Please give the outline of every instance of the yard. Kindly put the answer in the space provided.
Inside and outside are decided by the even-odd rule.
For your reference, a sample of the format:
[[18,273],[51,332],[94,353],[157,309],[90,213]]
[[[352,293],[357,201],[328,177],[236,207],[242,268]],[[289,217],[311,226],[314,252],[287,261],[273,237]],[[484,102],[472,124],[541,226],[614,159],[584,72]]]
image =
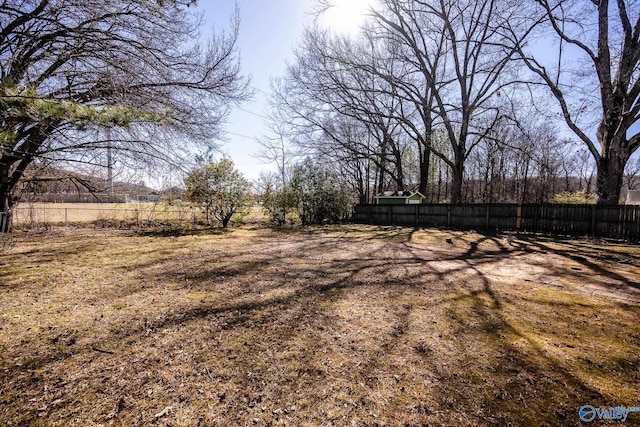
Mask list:
[[200,209],[194,209],[190,204],[153,202],[105,203],[29,203],[25,202],[19,204],[14,210],[14,222],[16,226],[42,228],[57,224],[82,224],[90,222],[111,223],[147,223],[160,221],[178,223],[190,222],[201,217]]
[[[640,390],[640,248],[601,242],[554,240],[535,237],[519,238],[510,246],[503,239],[470,233],[392,227],[346,226],[274,230],[253,225],[227,231],[209,230],[180,233],[61,227],[42,232],[18,232],[12,246],[0,256],[0,425],[94,426],[121,425],[221,426],[226,425],[389,425],[581,425],[577,410],[582,406],[639,406]],[[640,413],[630,413],[627,424],[640,423]]]

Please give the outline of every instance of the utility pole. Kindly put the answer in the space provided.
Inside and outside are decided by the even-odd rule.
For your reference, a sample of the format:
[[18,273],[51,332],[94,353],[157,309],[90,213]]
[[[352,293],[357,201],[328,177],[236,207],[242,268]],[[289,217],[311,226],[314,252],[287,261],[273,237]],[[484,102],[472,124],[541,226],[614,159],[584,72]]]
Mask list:
[[107,182],[109,190],[109,195],[113,197],[113,161],[112,156],[111,133],[111,128],[107,128]]

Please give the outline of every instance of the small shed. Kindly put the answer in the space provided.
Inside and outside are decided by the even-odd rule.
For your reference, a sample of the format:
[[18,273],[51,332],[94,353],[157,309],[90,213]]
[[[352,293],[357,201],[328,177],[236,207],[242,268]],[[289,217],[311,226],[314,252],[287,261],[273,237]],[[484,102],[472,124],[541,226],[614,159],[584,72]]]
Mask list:
[[626,201],[626,205],[640,205],[640,190],[629,190],[627,196]]
[[415,191],[386,191],[376,196],[375,195],[376,204],[421,204],[424,200],[426,197],[419,192]]

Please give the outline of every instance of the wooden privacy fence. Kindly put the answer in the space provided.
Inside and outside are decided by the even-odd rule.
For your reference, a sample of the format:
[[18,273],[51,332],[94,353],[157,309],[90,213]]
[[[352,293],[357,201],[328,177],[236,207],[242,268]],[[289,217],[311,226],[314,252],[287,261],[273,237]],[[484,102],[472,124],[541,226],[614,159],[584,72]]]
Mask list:
[[395,225],[454,228],[467,230],[502,231],[509,231],[581,236],[587,235],[636,241],[640,241],[640,206],[557,205],[519,204],[468,204],[462,205],[440,204],[424,204],[420,205],[355,205],[352,219],[354,223],[384,225]]

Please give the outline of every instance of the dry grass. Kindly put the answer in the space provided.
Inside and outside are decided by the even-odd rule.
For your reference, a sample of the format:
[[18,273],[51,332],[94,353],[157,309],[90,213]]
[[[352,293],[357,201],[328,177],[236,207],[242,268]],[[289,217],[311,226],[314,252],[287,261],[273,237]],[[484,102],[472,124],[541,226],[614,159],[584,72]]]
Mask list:
[[38,228],[47,227],[53,224],[74,223],[112,223],[124,221],[145,223],[161,221],[187,222],[192,221],[194,213],[200,218],[201,210],[186,204],[176,204],[141,202],[117,203],[25,203],[20,204],[14,209],[15,213],[14,224],[19,227],[34,227]]
[[[142,202],[114,203],[28,203],[24,202],[18,205],[14,210],[14,218],[13,223],[17,228],[34,229],[48,229],[55,225],[71,225],[85,227],[90,224],[100,228],[129,228],[133,226],[144,227],[162,225],[182,228],[197,223],[201,224],[206,222],[206,216],[203,209],[188,203]],[[250,208],[248,215],[242,219],[242,223],[263,223],[267,221],[261,206],[255,205]],[[231,225],[238,225],[235,217],[231,221]],[[209,221],[215,221],[211,216]]]
[[[17,235],[14,247],[0,259],[0,425],[169,425],[173,426],[220,425],[579,425],[578,410],[582,405],[637,406],[640,392],[640,248],[571,241],[517,240],[512,247],[500,239],[465,233],[361,226],[343,226],[316,229],[276,230],[252,228],[174,235],[109,230],[67,229]],[[627,424],[640,423],[640,414],[630,414]]]

